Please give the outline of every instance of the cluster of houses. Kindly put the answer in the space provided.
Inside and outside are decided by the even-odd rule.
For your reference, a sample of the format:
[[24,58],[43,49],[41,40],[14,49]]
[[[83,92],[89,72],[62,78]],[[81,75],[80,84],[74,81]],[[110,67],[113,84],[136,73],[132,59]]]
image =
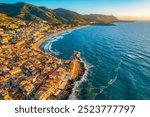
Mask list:
[[49,54],[43,52],[38,48],[34,45],[34,44],[43,38],[57,31],[60,31],[70,27],[68,27],[64,25],[57,27],[52,27],[47,23],[38,23],[32,22],[24,23],[24,22],[20,24],[13,24],[5,27],[0,25],[0,99],[4,100],[19,99],[50,99],[51,95],[56,97],[65,89],[69,82],[68,75],[69,77],[69,67],[67,68],[63,66],[63,64],[62,60],[55,57]]

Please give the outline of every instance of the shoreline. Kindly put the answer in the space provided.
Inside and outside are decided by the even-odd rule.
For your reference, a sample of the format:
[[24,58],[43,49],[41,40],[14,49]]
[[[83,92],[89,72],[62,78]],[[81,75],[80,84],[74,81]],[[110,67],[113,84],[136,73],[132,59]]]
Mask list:
[[91,25],[86,25],[84,26],[80,26],[68,29],[62,31],[58,31],[54,33],[50,34],[49,35],[49,36],[44,37],[38,41],[34,43],[34,46],[38,48],[43,44],[46,40],[51,38],[62,33],[73,30],[84,27],[89,26]]
[[[73,58],[77,60],[77,64],[79,64],[75,67],[77,67],[76,70],[77,68],[77,73],[74,73],[75,77],[74,78],[72,77],[70,81],[69,79],[69,82],[66,87],[66,88],[63,93],[62,92],[59,96],[58,94],[58,97],[53,97],[52,99],[56,100],[60,99],[58,100],[68,100],[73,91],[76,82],[81,80],[81,79],[84,75],[87,69],[85,63],[81,60],[80,56],[80,52],[76,52],[75,51],[74,56]],[[40,47],[46,40],[51,38],[64,32],[70,31],[73,30],[84,27],[88,26],[90,25],[86,25],[84,26],[77,27],[70,29],[68,29],[63,31],[59,31],[52,34],[43,38],[38,41],[34,43],[34,46],[39,49],[43,52],[40,48]],[[50,52],[49,54],[51,54]]]
[[[76,93],[74,91],[77,87],[76,88],[76,83],[77,83],[81,82],[79,83],[83,82],[82,79],[88,70],[88,69],[85,63],[81,58],[80,55],[78,58],[80,67],[79,68],[79,73],[76,79],[73,83],[73,86],[70,93],[67,98],[69,101],[70,99],[73,100],[70,98],[71,94],[72,94]],[[77,100],[77,98],[74,99]],[[76,96],[75,95],[75,97],[76,97]]]
[[69,29],[64,31],[59,31],[49,35],[49,36],[44,37],[38,41],[33,44],[38,48],[48,39],[49,39],[57,35],[67,31],[71,30],[73,29]]
[[78,73],[74,79],[70,80],[69,80],[68,84],[63,92],[63,94],[62,92],[59,96],[58,94],[58,97],[54,97],[51,99],[56,100],[70,100],[70,97],[73,92],[73,88],[74,89],[77,82],[80,81],[86,72],[87,69],[85,64],[80,58],[79,56],[78,58],[76,58],[78,61],[79,66],[78,71]]

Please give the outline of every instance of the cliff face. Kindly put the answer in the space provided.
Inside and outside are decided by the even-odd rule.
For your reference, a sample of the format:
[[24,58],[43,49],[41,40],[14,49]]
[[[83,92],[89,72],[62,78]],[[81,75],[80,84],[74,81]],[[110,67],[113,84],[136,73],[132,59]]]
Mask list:
[[0,13],[2,13],[10,17],[21,19],[27,21],[46,21],[50,23],[51,24],[70,24],[74,25],[81,24],[86,24],[92,21],[99,22],[109,23],[111,22],[118,21],[118,19],[116,17],[112,16],[102,15],[94,14],[86,15],[82,15],[73,11],[68,10],[60,8],[58,9],[54,9],[54,10],[44,7],[40,7],[26,3],[20,2],[19,2],[15,4],[8,4],[0,3]]

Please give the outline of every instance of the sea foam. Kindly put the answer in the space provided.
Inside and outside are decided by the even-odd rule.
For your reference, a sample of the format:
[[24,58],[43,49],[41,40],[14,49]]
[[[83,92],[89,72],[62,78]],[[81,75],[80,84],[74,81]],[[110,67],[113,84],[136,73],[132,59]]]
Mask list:
[[84,74],[80,80],[75,82],[74,89],[73,87],[72,92],[69,97],[69,100],[77,100],[77,93],[79,90],[78,89],[81,84],[87,80],[87,77],[90,69],[94,67],[93,65],[89,63],[85,60],[84,60],[80,57],[81,60],[85,65],[86,70]]
[[52,48],[52,44],[60,39],[63,39],[65,35],[66,35],[72,32],[74,30],[69,30],[71,31],[68,31],[61,33],[46,40],[44,48],[45,51],[49,51],[51,53],[55,55],[59,55],[61,53],[59,52],[55,49],[54,51]]

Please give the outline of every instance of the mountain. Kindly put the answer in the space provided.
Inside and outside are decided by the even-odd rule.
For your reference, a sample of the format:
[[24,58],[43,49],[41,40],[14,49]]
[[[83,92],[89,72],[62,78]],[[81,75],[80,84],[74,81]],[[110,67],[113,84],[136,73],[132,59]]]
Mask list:
[[13,18],[16,18],[27,21],[33,21],[37,22],[42,21],[46,21],[50,23],[51,24],[55,24],[53,25],[60,24],[72,24],[70,25],[86,24],[92,21],[99,22],[110,23],[118,20],[117,19],[117,18],[113,16],[100,15],[94,14],[86,15],[82,15],[73,11],[68,10],[60,8],[56,9],[53,10],[45,7],[40,7],[26,3],[22,2],[19,2],[15,4],[10,4],[0,3],[0,13],[1,13]]
[[56,15],[57,17],[58,15],[58,19],[64,23],[69,24],[73,24],[71,23],[76,24],[82,24],[87,23],[87,22],[84,17],[84,16],[81,15],[75,12],[60,8],[53,10]]
[[49,23],[56,24],[66,23],[67,24],[77,24],[84,23],[86,22],[82,16],[82,15],[79,14],[72,11],[67,10],[63,9],[58,9],[52,10],[45,7],[39,7],[29,4],[21,2],[19,2],[15,4],[0,4],[0,13],[2,13],[8,15],[8,16],[17,18],[29,21],[40,21],[45,20],[49,22]]
[[49,22],[54,24],[57,23],[62,23],[57,19],[56,19],[54,14],[53,11],[44,9],[45,8],[42,8],[29,4],[21,2],[19,2],[15,4],[0,4],[0,13],[3,13],[11,17],[13,17],[29,21],[40,21],[45,20]]
[[85,19],[89,21],[95,21],[99,23],[110,23],[119,21],[115,16],[111,15],[106,15],[94,14],[90,14],[88,15],[84,15]]

